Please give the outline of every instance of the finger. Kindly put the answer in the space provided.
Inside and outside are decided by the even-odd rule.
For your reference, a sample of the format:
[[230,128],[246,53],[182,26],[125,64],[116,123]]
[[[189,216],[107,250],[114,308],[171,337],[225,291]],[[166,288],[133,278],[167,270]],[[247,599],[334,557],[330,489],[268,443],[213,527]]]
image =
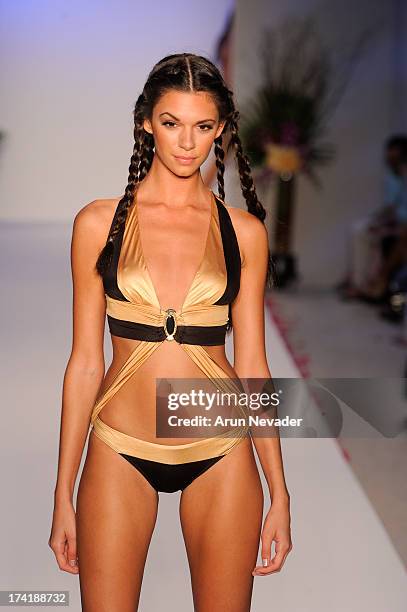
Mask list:
[[256,566],[252,573],[254,576],[254,572],[257,572],[257,570],[269,567],[270,566],[271,552],[272,544],[273,540],[277,537],[275,532],[271,532],[267,534],[262,533],[262,540],[261,553],[262,565]]
[[257,575],[260,573],[264,573],[264,571],[268,571],[271,567],[270,559],[268,558],[264,558],[266,559],[262,559],[262,565],[257,565],[252,572],[252,575]]
[[262,541],[261,557],[262,561],[262,566],[259,567],[267,567],[270,565],[271,555],[272,542],[274,538],[274,534],[270,534],[267,538],[263,538]]
[[257,566],[252,574],[255,575],[265,575],[281,570],[287,556],[291,549],[288,543],[287,544],[277,543],[276,546],[276,553],[270,563],[265,567]]
[[76,537],[72,535],[68,535],[67,548],[67,563],[77,571],[78,570],[77,563],[77,556]]
[[[78,568],[75,555],[70,554],[70,549],[69,542],[68,540],[65,544],[65,549],[64,554],[66,562],[65,564],[66,570],[70,572],[71,573],[77,574],[78,572]],[[73,561],[73,563],[70,562]]]
[[53,551],[55,555],[57,563],[59,567],[62,571],[66,571],[70,573],[76,573],[76,570],[69,566],[65,550],[66,550],[66,544],[65,540],[61,540],[55,544],[51,545]]
[[288,553],[288,551],[281,557],[279,557],[275,556],[272,560],[272,561],[268,567],[259,567],[259,569],[256,575],[267,575],[281,570],[283,566],[286,557]]
[[256,576],[267,575],[278,571],[281,569],[282,565],[279,567],[275,566],[272,562],[267,567],[259,566],[254,570],[253,575]]

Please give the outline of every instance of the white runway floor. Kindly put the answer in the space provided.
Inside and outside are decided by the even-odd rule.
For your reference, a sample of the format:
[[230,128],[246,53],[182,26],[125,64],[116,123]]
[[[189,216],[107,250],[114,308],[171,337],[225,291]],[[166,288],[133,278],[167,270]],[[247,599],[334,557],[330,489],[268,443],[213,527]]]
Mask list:
[[[1,471],[3,490],[1,509],[2,549],[0,572],[2,590],[70,590],[70,611],[81,612],[78,577],[60,571],[47,544],[51,523],[57,456],[62,380],[70,350],[72,328],[69,248],[71,227],[53,224],[32,225],[3,223],[0,227],[1,260],[3,264],[2,335],[2,442]],[[282,439],[286,478],[291,497],[293,548],[281,572],[267,577],[255,577],[252,610],[258,612],[403,612],[407,609],[407,581],[404,567],[379,519],[345,459],[336,439],[295,439]],[[178,517],[179,494],[160,494],[159,516],[148,556],[139,611],[173,610],[179,612],[193,612],[188,567]],[[269,366],[274,377],[298,377],[299,373],[270,315],[266,309],[266,332]],[[109,339],[106,331],[106,361],[111,362]],[[228,355],[232,356],[231,338],[228,338]]]

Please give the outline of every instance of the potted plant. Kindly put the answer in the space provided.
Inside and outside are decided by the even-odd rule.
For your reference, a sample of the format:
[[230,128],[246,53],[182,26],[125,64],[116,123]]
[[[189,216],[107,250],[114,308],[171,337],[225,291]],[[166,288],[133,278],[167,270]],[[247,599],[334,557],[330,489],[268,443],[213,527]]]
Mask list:
[[272,179],[277,181],[275,219],[272,253],[276,275],[275,286],[282,287],[297,278],[296,262],[292,250],[292,232],[295,209],[296,176],[301,172],[305,174],[318,189],[322,186],[316,169],[333,161],[335,153],[333,145],[322,140],[327,126],[327,120],[344,91],[356,58],[368,38],[368,31],[364,32],[358,39],[346,61],[339,66],[334,66],[334,52],[325,45],[318,33],[311,17],[300,19],[290,19],[277,28],[265,30],[261,39],[260,52],[262,82],[254,96],[242,109],[241,134],[256,180],[262,182]]

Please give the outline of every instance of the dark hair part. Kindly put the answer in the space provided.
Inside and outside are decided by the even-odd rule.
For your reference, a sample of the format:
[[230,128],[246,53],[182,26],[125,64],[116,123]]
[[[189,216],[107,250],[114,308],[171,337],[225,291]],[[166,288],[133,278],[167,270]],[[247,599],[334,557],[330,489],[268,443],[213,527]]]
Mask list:
[[[99,255],[96,265],[97,272],[102,276],[111,261],[116,237],[126,220],[128,212],[133,202],[136,188],[149,171],[154,157],[154,136],[143,129],[143,122],[146,117],[151,120],[154,106],[165,93],[171,90],[186,92],[208,92],[212,97],[218,109],[220,122],[226,121],[222,133],[214,140],[217,171],[218,195],[221,200],[225,201],[224,184],[224,150],[222,146],[222,135],[229,129],[231,136],[227,149],[233,147],[239,171],[242,192],[247,204],[248,211],[264,222],[266,211],[258,199],[252,177],[248,158],[243,151],[238,131],[238,123],[239,113],[235,108],[232,91],[228,88],[218,68],[210,61],[204,57],[189,53],[167,55],[155,65],[149,74],[143,90],[137,100],[134,110],[134,147],[130,162],[128,181],[124,194],[118,204],[116,219],[110,230],[106,244]],[[272,286],[272,261],[269,248],[268,255],[266,286]],[[232,328],[231,313],[227,329]]]

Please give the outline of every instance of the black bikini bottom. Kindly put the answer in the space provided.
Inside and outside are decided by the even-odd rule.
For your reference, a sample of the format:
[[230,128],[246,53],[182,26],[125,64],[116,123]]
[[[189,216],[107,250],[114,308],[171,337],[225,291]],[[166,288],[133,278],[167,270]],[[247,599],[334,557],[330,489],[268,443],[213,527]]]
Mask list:
[[202,460],[178,464],[168,464],[140,458],[122,453],[118,453],[133,465],[147,480],[156,491],[172,493],[178,490],[183,490],[199,476],[226,455],[222,455]]

